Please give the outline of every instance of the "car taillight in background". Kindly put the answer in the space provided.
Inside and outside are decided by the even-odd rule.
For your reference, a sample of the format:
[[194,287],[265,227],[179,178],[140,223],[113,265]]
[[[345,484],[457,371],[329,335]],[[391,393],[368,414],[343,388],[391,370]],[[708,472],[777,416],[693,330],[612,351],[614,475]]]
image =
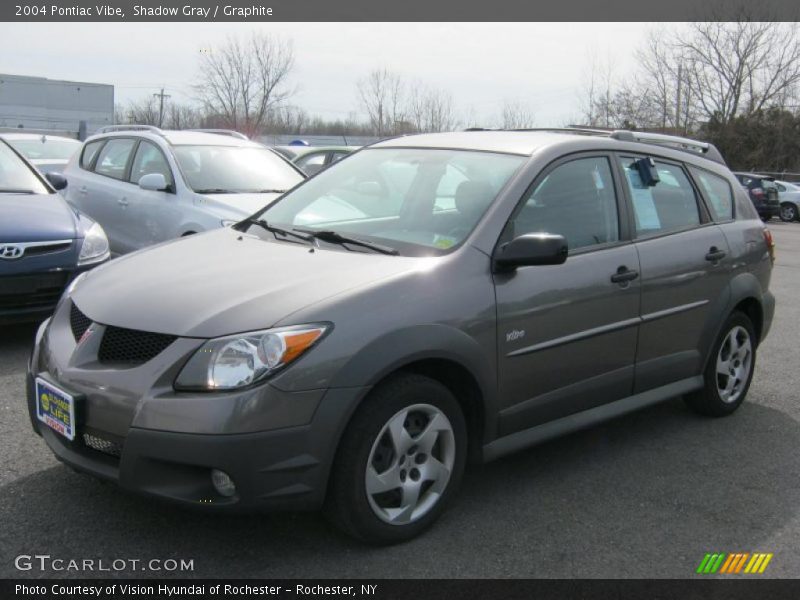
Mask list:
[[773,236],[770,230],[764,227],[763,232],[764,239],[767,245],[769,255],[772,263],[776,262],[775,261],[775,244]]
[[759,197],[759,198],[764,196],[765,194],[765,190],[759,187],[755,187],[757,188],[752,188],[751,192],[754,196]]

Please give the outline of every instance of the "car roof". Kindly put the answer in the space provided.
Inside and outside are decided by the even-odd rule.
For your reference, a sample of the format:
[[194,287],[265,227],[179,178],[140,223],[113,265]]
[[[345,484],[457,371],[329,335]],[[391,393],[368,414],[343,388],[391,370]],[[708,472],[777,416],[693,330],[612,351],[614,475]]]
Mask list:
[[277,150],[292,154],[292,158],[295,158],[317,152],[339,151],[352,152],[360,148],[362,146],[335,145],[317,146],[297,146],[281,145],[273,147]]
[[78,144],[82,143],[80,141],[70,137],[47,134],[33,133],[0,133],[0,137],[7,140],[33,140],[42,141],[43,137],[45,141],[49,140],[60,141],[68,141]]
[[526,156],[530,156],[544,149],[558,146],[573,152],[589,150],[625,151],[646,154],[658,154],[680,160],[686,160],[687,155],[700,160],[694,164],[706,165],[710,162],[723,167],[728,167],[718,149],[711,144],[682,137],[649,132],[624,130],[604,130],[579,127],[515,130],[474,129],[457,132],[424,134],[397,137],[374,144],[369,148],[430,148],[494,152]]
[[116,137],[138,137],[155,141],[162,140],[171,145],[203,145],[264,148],[260,143],[223,134],[195,131],[162,130],[158,133],[147,130],[130,129],[101,133],[92,136],[86,141]]
[[761,179],[774,180],[774,177],[767,175],[758,174],[747,172],[734,171],[733,173],[736,175],[747,176],[745,177],[756,178]]
[[541,148],[565,141],[566,137],[578,139],[584,136],[541,131],[513,131],[485,130],[483,131],[468,131],[422,134],[402,136],[378,142],[369,147],[374,148],[386,148],[390,147],[405,148],[435,148],[495,152],[525,155],[529,156]]

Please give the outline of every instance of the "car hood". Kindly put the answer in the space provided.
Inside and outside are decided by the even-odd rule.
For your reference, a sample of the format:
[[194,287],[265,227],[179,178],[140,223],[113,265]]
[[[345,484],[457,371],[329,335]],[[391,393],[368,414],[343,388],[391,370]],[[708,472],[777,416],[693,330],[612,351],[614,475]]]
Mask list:
[[244,193],[240,194],[211,194],[197,196],[202,199],[206,198],[227,209],[231,209],[242,212],[244,216],[249,216],[260,210],[277,198],[281,194],[273,193],[266,194],[250,193]]
[[43,174],[52,173],[58,173],[62,172],[68,163],[68,159],[33,159],[29,161]]
[[75,290],[73,300],[83,313],[96,322],[120,327],[182,336],[207,338],[268,328],[297,311],[338,294],[413,270],[421,259],[368,253],[321,249],[311,252],[309,245],[268,241],[225,228],[170,242],[122,257],[91,271]]
[[19,242],[75,239],[76,235],[76,217],[73,210],[59,194],[10,194],[0,193],[0,242]]

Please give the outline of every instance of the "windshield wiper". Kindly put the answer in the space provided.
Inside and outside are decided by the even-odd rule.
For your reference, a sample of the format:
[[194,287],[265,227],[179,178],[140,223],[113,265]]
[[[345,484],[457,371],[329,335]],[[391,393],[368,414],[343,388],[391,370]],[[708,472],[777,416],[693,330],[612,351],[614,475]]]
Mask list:
[[240,193],[236,191],[228,189],[220,188],[208,188],[206,189],[195,190],[196,193],[201,194],[229,194]]
[[0,188],[0,193],[17,194],[35,194],[34,190],[26,189],[10,189]]
[[337,232],[330,230],[314,230],[310,229],[296,228],[295,231],[299,231],[307,234],[318,240],[345,245],[348,244],[368,248],[384,254],[393,255],[400,255],[397,249],[384,245],[356,238],[345,236]]
[[249,217],[231,227],[240,231],[239,226],[246,225],[255,225],[276,235],[280,235],[285,237],[292,236],[306,242],[310,242],[314,239],[313,236],[302,233],[292,230],[288,230],[269,224],[266,220]]

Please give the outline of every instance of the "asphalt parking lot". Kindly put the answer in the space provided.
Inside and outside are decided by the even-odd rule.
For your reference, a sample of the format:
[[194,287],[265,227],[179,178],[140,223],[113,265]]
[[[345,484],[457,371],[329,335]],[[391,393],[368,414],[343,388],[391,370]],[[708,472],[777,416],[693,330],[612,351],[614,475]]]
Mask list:
[[[777,242],[777,259],[771,286],[778,301],[772,333],[760,349],[756,374],[746,403],[732,418],[706,419],[691,414],[678,399],[470,470],[458,500],[431,531],[410,543],[390,548],[368,548],[338,533],[318,514],[216,516],[187,511],[134,495],[73,472],[56,461],[40,438],[31,431],[24,403],[24,369],[34,332],[32,326],[0,328],[0,577],[35,576],[92,576],[83,572],[16,571],[15,556],[41,554],[66,559],[193,559],[194,572],[174,575],[206,577],[319,578],[472,577],[691,577],[706,552],[769,552],[775,555],[763,577],[797,577],[800,573],[800,404],[798,400],[800,354],[800,224],[770,223]],[[133,576],[161,576],[165,573],[122,571]]]

